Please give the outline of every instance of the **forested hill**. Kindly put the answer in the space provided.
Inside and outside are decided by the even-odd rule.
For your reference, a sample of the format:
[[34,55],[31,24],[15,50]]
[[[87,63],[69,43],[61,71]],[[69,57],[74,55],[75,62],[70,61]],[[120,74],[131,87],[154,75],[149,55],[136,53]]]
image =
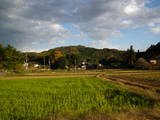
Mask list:
[[53,49],[52,49],[48,51],[43,52],[40,54],[53,55],[51,54],[55,51],[59,51],[62,52],[63,55],[70,54],[74,54],[83,56],[88,57],[102,57],[100,58],[107,57],[118,56],[122,54],[123,53],[125,52],[123,51],[122,51],[114,49],[107,49],[109,48],[102,49],[98,49],[89,47],[81,46],[67,46],[65,47],[60,47]]
[[137,57],[139,58],[140,57],[147,59],[160,59],[160,42],[155,45],[151,45],[146,51],[137,53]]
[[155,45],[152,45],[146,50],[145,54],[146,58],[156,58],[160,57],[160,42]]
[[[40,53],[28,53],[28,60],[31,62],[36,62],[42,64],[44,64],[44,56],[45,58],[46,64],[49,64],[49,61],[53,63],[56,61],[60,63],[62,63],[62,61],[67,61],[70,65],[75,63],[74,62],[73,60],[78,59],[76,60],[79,64],[83,61],[84,61],[93,66],[96,65],[101,64],[105,66],[109,66],[112,68],[116,68],[127,67],[134,64],[137,60],[137,59],[142,57],[146,59],[147,60],[151,58],[158,58],[159,60],[160,52],[160,43],[155,44],[157,45],[151,45],[146,51],[142,52],[135,52],[133,47],[131,51],[131,48],[127,49],[129,50],[123,51],[115,49],[110,49],[106,48],[102,49],[98,49],[89,47],[81,46],[72,46],[60,47],[48,50],[49,51],[44,51]],[[62,58],[64,59],[60,59],[60,61],[57,59]]]
[[103,49],[99,49],[93,48],[82,46],[67,46],[65,47],[60,47],[48,50],[49,51],[45,51],[40,53],[28,53],[28,56],[31,61],[37,61],[42,62],[42,61],[41,57],[45,56],[46,58],[46,59],[53,55],[56,52],[54,51],[58,51],[61,52],[63,56],[72,55],[72,54],[75,55],[79,56],[82,61],[85,60],[83,61],[89,60],[93,63],[94,62],[95,64],[101,60],[103,59],[107,59],[114,58],[120,60],[121,62],[124,57],[125,51],[121,51],[116,49],[109,49],[107,48]]
[[[110,49],[106,48],[102,49],[98,49],[89,47],[82,46],[80,45],[78,46],[69,46],[54,48],[47,51],[44,51],[40,53],[36,53],[32,52],[28,53],[30,57],[31,56],[39,57],[42,56],[49,56],[54,55],[52,54],[56,51],[60,51],[63,55],[71,54],[74,54],[83,56],[88,57],[98,57],[102,58],[111,57],[117,57],[124,54],[127,51],[123,51],[115,49]],[[146,51],[142,52],[140,52],[140,56],[146,58],[146,59],[149,58],[155,58],[160,55],[160,42],[155,45],[151,45]]]

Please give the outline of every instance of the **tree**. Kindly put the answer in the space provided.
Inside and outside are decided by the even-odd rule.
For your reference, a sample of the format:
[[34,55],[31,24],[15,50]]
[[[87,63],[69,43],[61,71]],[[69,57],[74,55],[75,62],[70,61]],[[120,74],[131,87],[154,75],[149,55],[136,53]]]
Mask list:
[[69,63],[69,65],[74,65],[79,66],[82,58],[80,55],[74,54],[67,54],[66,57]]
[[0,69],[3,69],[3,62],[4,50],[3,46],[0,44]]
[[135,54],[135,53],[132,45],[131,45],[129,50],[127,50],[126,54],[127,52],[127,56],[128,64],[130,66],[134,66],[133,65],[135,61],[135,57],[136,59]]
[[2,61],[4,54],[4,49],[2,45],[0,43],[0,61]]
[[57,64],[57,68],[64,69],[66,69],[68,65],[68,59],[67,61],[66,57],[62,56],[64,57],[59,58],[56,63]]
[[18,51],[13,47],[9,45],[6,47],[4,49],[2,45],[0,45],[0,63],[1,69],[5,69],[15,71],[17,67],[15,66],[20,66],[21,64],[21,67],[24,61],[24,57],[22,53]]
[[54,52],[52,57],[51,55],[51,63],[55,63],[59,58],[63,57],[63,53],[62,55],[61,51],[57,51],[59,50],[55,51]]
[[63,53],[62,55],[61,51],[56,50],[55,52],[54,50],[53,57],[52,55],[50,60],[51,66],[52,69],[57,69],[58,67],[58,61],[62,56],[63,58]]
[[145,55],[146,58],[154,58],[159,55],[160,55],[160,42],[155,45],[152,45],[146,50]]

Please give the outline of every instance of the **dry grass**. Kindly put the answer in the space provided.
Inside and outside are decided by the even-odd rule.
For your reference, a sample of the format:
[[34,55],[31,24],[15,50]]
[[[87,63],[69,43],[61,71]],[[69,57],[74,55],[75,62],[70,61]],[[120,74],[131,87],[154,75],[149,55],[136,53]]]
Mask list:
[[81,115],[77,117],[73,117],[72,115],[68,114],[66,114],[62,116],[51,116],[43,120],[160,120],[160,110],[159,108],[155,108],[153,109],[147,110],[149,109],[141,110],[130,110],[117,113],[113,114],[105,113],[99,113],[97,112],[93,113],[89,113]]
[[113,74],[107,77],[112,79],[114,78],[118,79],[122,79],[129,82],[134,82],[138,84],[148,85],[149,86],[156,87],[160,87],[160,71],[152,72],[147,71],[149,72],[145,73],[147,72],[140,72],[132,74],[118,74],[120,75],[116,74],[116,75]]

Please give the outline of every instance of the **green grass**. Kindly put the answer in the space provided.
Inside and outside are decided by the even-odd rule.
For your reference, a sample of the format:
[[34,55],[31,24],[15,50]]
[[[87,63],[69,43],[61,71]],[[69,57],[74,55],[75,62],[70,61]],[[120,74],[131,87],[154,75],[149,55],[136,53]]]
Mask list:
[[110,83],[104,82],[96,78],[55,78],[49,79],[32,79],[26,80],[28,79],[18,80],[0,80],[0,120],[32,120],[44,118],[48,116],[58,115],[62,115],[67,113],[73,115],[80,115],[93,112],[107,113],[118,112],[123,110],[137,108],[135,109],[150,107],[156,103],[150,98],[133,93],[119,87]]

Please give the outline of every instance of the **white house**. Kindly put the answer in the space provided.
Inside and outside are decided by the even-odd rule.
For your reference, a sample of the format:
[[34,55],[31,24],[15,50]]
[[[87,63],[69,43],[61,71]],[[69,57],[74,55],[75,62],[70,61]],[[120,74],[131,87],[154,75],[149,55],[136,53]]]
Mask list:
[[34,68],[37,68],[41,66],[38,64],[34,64]]
[[157,60],[155,59],[150,59],[149,62],[154,65],[158,64],[157,63]]

